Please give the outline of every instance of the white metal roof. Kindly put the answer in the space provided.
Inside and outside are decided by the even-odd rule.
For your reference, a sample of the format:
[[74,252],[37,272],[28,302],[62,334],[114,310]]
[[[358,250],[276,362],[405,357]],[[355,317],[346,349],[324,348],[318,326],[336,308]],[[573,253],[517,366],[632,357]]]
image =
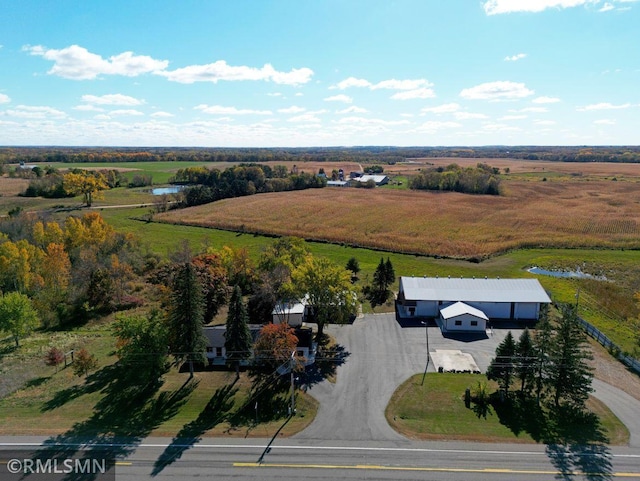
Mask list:
[[479,302],[515,302],[550,303],[551,300],[537,279],[488,279],[415,277],[400,277],[400,289],[406,300]]
[[354,179],[360,182],[366,182],[370,180],[372,180],[377,184],[381,183],[382,182],[389,177],[385,175],[382,175],[364,174],[364,175]]
[[487,321],[489,320],[485,313],[480,310],[466,304],[462,302],[457,302],[449,306],[440,310],[440,313],[443,319],[447,320],[465,314],[469,314],[476,317],[483,319]]

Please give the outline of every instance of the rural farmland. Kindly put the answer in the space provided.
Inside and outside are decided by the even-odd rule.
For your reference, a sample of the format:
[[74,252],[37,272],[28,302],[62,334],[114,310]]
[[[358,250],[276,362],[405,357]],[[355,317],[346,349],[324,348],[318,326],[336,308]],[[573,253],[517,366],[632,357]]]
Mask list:
[[421,192],[402,190],[326,189],[267,194],[226,200],[210,204],[158,215],[156,219],[165,222],[275,235],[294,235],[308,239],[361,246],[392,251],[458,258],[482,258],[511,249],[531,247],[573,247],[634,249],[640,247],[640,194],[637,181],[615,181],[589,178],[563,181],[504,181],[505,196],[475,196],[457,193]]

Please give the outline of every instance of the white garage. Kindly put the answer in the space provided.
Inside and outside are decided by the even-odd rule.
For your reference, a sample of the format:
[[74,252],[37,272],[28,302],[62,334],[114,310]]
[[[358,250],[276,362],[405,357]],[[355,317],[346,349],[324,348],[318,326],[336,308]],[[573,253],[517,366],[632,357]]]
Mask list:
[[443,332],[484,332],[486,329],[486,324],[489,320],[485,313],[462,302],[457,302],[447,307],[440,310],[439,326]]
[[435,319],[440,317],[441,310],[456,303],[461,302],[484,313],[490,320],[538,320],[541,304],[551,304],[551,300],[537,279],[442,278],[434,277],[400,277],[397,305],[397,313],[400,318],[422,317]]

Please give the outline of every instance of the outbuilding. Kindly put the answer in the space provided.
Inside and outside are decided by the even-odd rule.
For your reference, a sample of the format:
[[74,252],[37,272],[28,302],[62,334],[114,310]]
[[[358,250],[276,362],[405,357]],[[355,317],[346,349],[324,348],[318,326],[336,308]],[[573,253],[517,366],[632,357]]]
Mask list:
[[449,306],[440,310],[440,316],[439,323],[440,327],[443,332],[474,332],[486,330],[486,324],[489,320],[485,313],[462,302],[457,302]]
[[551,300],[537,279],[444,278],[434,277],[400,277],[397,305],[397,313],[400,318],[420,317],[435,319],[440,318],[441,310],[458,302],[479,310],[490,320],[517,320],[534,321],[538,319],[541,305],[551,303]]

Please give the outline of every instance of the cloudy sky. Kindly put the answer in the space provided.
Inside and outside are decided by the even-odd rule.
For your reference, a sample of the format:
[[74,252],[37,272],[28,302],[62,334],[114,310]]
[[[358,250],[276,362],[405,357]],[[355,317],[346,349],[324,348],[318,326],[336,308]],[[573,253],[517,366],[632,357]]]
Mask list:
[[106,0],[0,0],[0,145],[213,146],[466,145],[593,145],[640,144],[640,0]]

